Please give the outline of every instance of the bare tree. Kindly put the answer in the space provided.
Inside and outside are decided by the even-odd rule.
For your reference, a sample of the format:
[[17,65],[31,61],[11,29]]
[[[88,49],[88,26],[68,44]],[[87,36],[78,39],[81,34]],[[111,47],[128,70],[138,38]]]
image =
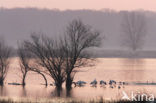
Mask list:
[[39,70],[39,67],[33,63],[33,58],[31,53],[26,49],[24,44],[20,44],[18,47],[18,53],[17,51],[20,61],[20,67],[22,75],[22,85],[25,86],[26,82],[25,84],[25,79],[28,72],[31,71],[35,72],[39,74],[43,77],[45,81],[45,84],[47,87],[48,83],[47,85],[47,80],[44,74],[40,68]]
[[61,89],[62,88],[62,84],[65,80],[66,76],[65,77],[64,60],[64,53],[62,52],[62,48],[59,42],[56,42],[56,41],[52,39],[42,35],[43,36],[35,35],[35,34],[31,36],[31,41],[25,41],[25,45],[28,50],[33,54],[36,60],[34,61],[45,70],[42,71],[44,72],[53,78],[55,82],[55,84],[57,88],[57,89]]
[[66,87],[68,90],[72,88],[71,87],[75,74],[80,71],[78,68],[86,66],[89,66],[93,61],[91,60],[94,60],[91,56],[89,52],[90,51],[92,47],[99,47],[101,42],[100,35],[101,34],[97,31],[91,30],[93,29],[89,26],[82,23],[82,21],[78,20],[73,20],[69,25],[65,34],[64,40],[64,48],[63,52],[65,53],[66,57],[65,63],[66,65],[66,73],[67,77],[66,82]]
[[121,27],[123,35],[122,34],[124,41],[123,39],[122,45],[123,45],[131,49],[133,53],[134,52],[137,50],[142,48],[144,43],[144,39],[146,34],[146,29],[147,29],[146,25],[146,21],[145,16],[143,13],[139,12],[125,12],[123,15],[122,24],[121,22]]
[[19,45],[18,47],[18,51],[17,51],[20,61],[20,68],[22,75],[22,85],[25,86],[25,79],[27,74],[30,69],[29,68],[29,64],[31,57],[31,56],[26,50],[24,47],[24,45]]
[[0,85],[3,85],[4,81],[8,71],[9,67],[9,59],[11,52],[11,48],[7,46],[4,42],[4,40],[0,40]]

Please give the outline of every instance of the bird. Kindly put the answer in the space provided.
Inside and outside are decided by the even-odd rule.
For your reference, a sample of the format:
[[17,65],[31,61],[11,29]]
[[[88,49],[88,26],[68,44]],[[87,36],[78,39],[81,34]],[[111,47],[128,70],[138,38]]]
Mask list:
[[116,81],[112,80],[109,81],[110,88],[115,88],[116,86]]
[[90,83],[92,86],[96,86],[97,84],[97,80],[95,79]]
[[77,87],[78,86],[85,86],[83,85],[88,84],[84,81],[80,81],[82,80],[76,82]]
[[116,81],[112,80],[110,80],[109,83],[111,85],[116,84]]
[[107,83],[105,81],[101,80],[100,83],[100,85],[107,85]]

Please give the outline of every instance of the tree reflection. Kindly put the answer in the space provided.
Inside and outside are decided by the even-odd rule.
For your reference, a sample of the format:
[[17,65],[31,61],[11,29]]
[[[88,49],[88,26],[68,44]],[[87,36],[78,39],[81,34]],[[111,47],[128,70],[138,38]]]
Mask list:
[[73,91],[73,89],[69,89],[71,90],[66,90],[66,97],[72,97]]
[[0,96],[6,96],[8,93],[8,91],[6,87],[4,86],[0,86]]
[[26,87],[22,86],[22,87],[20,95],[22,97],[27,97],[27,92]]
[[64,89],[63,88],[59,89],[58,88],[54,88],[54,89],[51,93],[51,97],[64,97],[65,96],[64,91]]

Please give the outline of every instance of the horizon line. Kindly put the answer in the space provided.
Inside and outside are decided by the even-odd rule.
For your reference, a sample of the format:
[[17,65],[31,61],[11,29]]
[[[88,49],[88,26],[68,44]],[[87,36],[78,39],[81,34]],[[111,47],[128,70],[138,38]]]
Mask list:
[[117,12],[127,11],[130,12],[137,11],[152,12],[156,12],[156,11],[152,10],[147,10],[143,9],[139,8],[141,9],[129,10],[117,10],[109,8],[94,9],[89,9],[91,8],[85,9],[87,8],[79,9],[66,9],[52,8],[48,8],[44,7],[46,8],[31,7],[14,7],[10,8],[4,7],[0,7],[0,10],[6,10],[21,9],[32,9],[41,10],[54,11],[58,11],[62,12],[67,11],[82,11],[80,10],[89,11],[93,11],[106,12],[106,11]]

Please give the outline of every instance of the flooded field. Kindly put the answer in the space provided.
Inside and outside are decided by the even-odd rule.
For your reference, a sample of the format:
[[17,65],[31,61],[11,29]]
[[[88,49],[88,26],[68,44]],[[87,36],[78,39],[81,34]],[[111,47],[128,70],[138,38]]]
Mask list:
[[[124,91],[129,95],[133,92],[140,93],[142,92],[155,95],[156,97],[156,84],[155,86],[154,83],[156,83],[156,68],[155,70],[156,64],[156,59],[131,59],[109,58],[98,58],[95,66],[93,67],[89,67],[81,68],[81,72],[77,73],[74,81],[82,80],[88,83],[85,86],[81,87],[73,87],[73,89],[69,92],[71,93],[67,93],[63,84],[63,89],[60,94],[59,94],[58,93],[54,86],[50,86],[46,87],[40,84],[44,84],[44,79],[39,75],[35,73],[31,72],[27,75],[26,82],[26,86],[24,89],[22,86],[18,86],[8,85],[8,83],[16,82],[19,83],[21,82],[20,73],[18,62],[18,58],[13,58],[10,67],[11,67],[6,78],[4,87],[0,87],[0,95],[4,97],[19,98],[23,97],[26,98],[57,98],[58,94],[61,98],[66,98],[66,97],[70,98],[81,99],[88,99],[102,97],[106,99],[119,99],[123,96],[122,92]],[[130,83],[127,85],[121,86],[121,88],[118,88],[118,84],[116,87],[112,88],[108,85],[104,87],[100,87],[99,81],[101,80],[105,80],[103,81],[109,82],[109,80],[114,80],[118,82],[121,82],[119,81]],[[90,82],[94,80],[95,78],[98,82],[98,83],[97,87],[92,87],[90,86]],[[140,83],[146,83],[144,84],[150,83],[154,85],[152,85],[137,85],[131,84],[135,82]],[[46,77],[48,78],[48,83],[53,83],[53,81],[50,77]]]

